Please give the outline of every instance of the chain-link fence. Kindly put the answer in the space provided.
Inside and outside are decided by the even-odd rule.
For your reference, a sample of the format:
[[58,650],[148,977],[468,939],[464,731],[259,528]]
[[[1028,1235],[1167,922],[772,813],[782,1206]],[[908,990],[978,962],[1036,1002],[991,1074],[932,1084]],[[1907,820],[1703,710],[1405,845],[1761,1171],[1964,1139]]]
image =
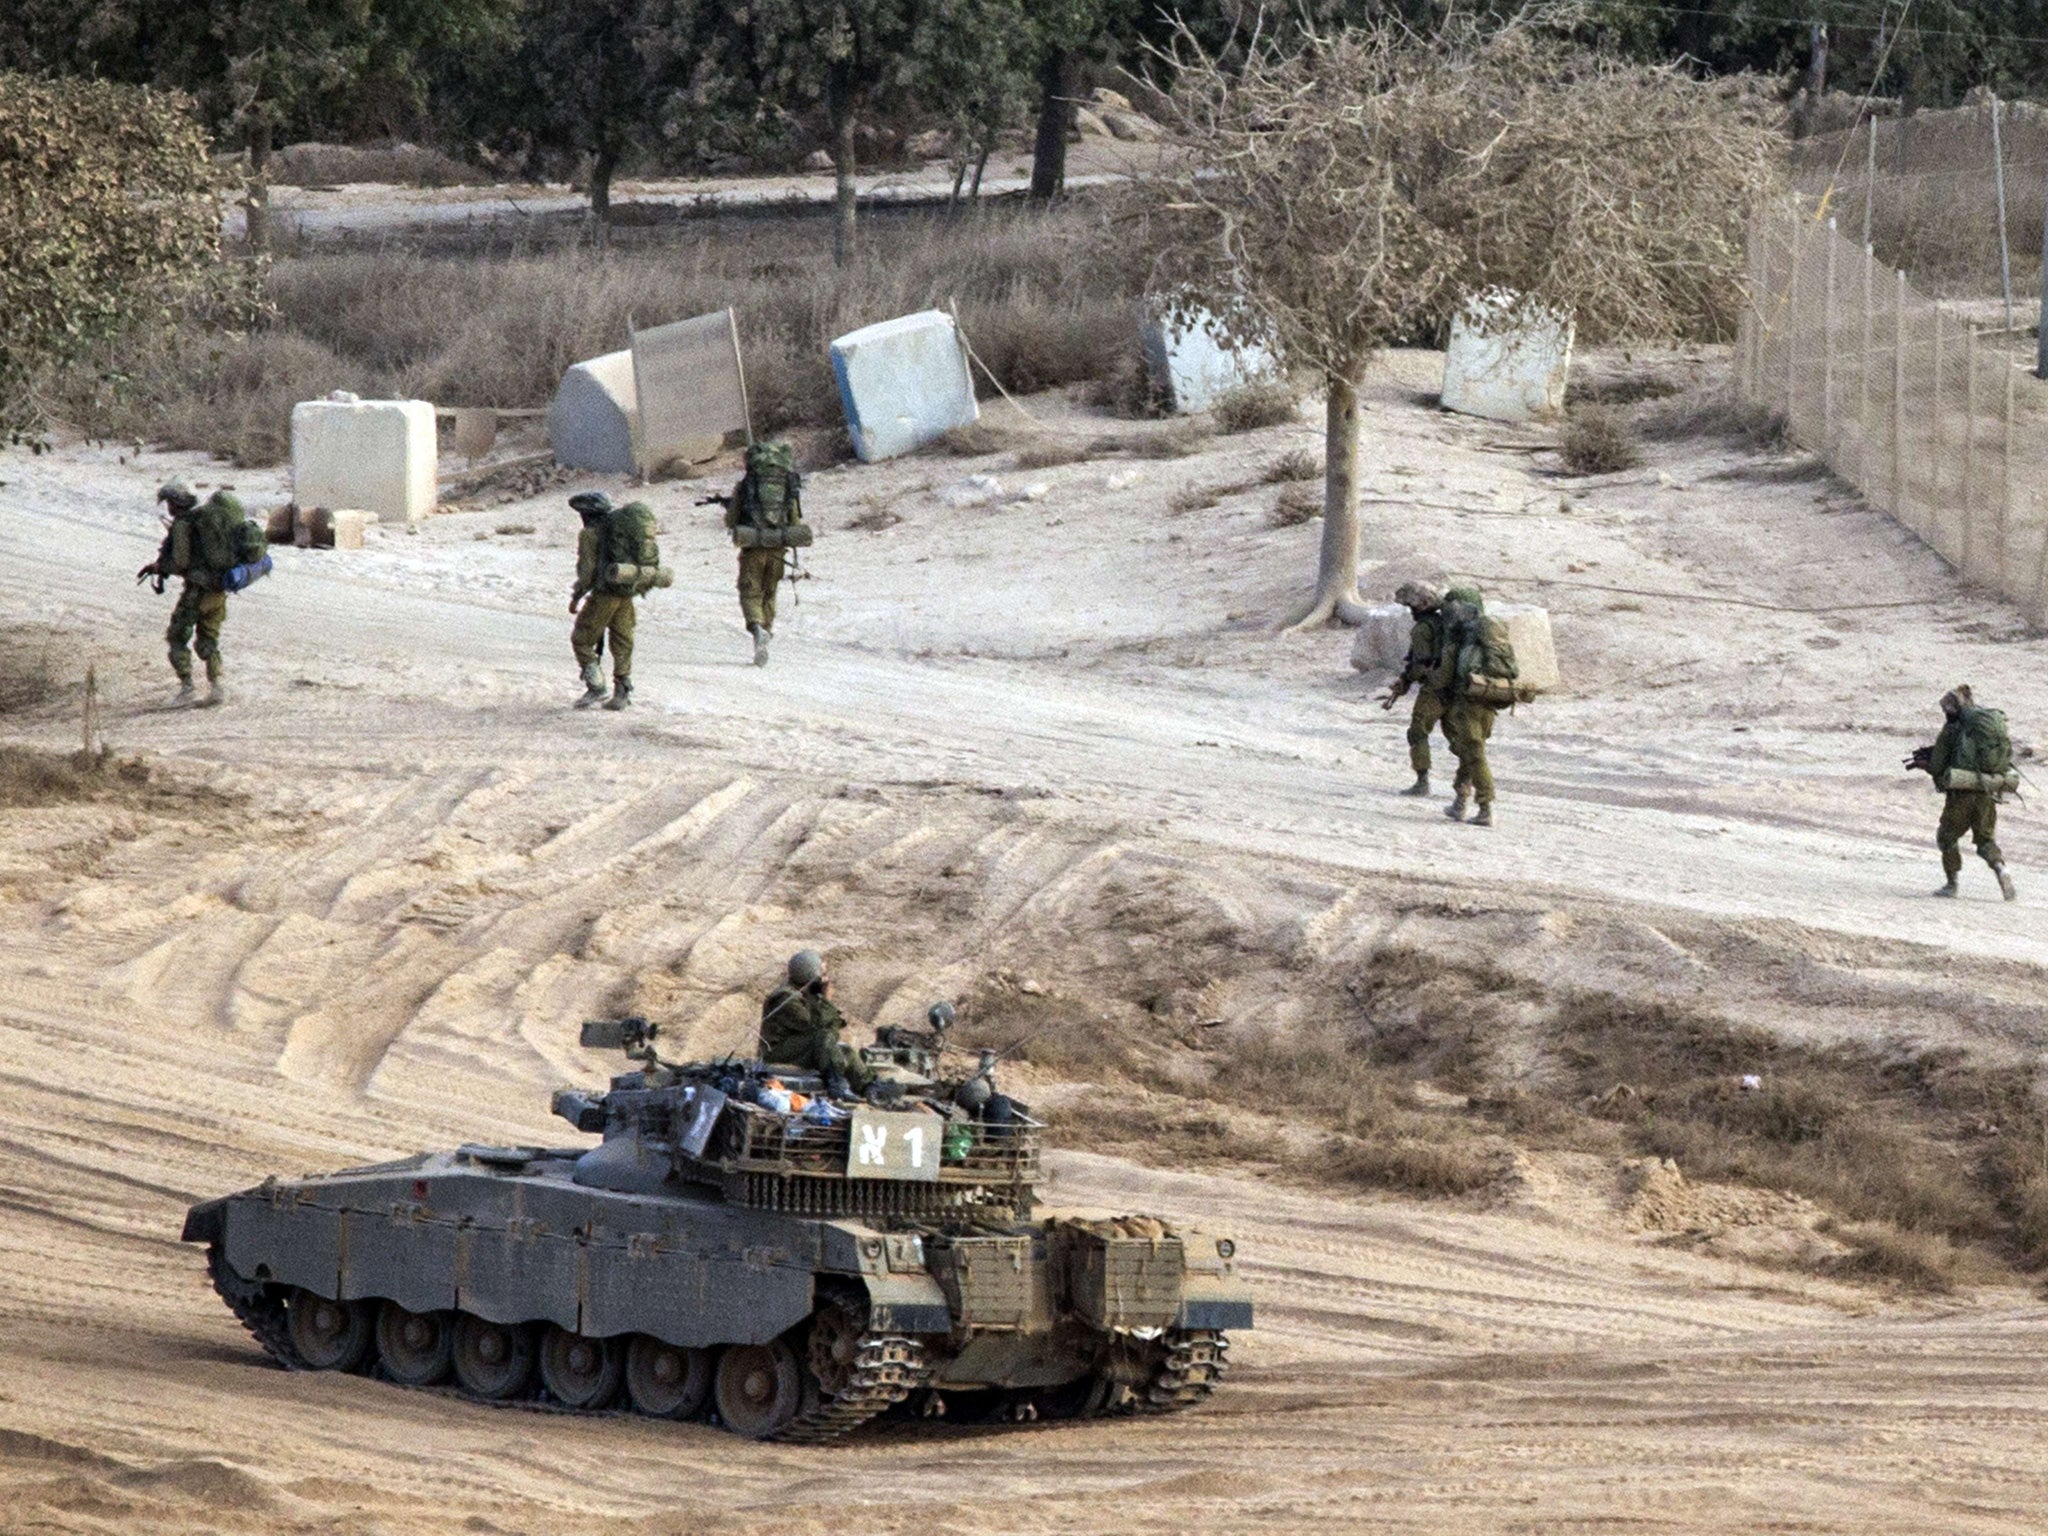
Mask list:
[[1822,456],[1834,471],[1936,551],[1965,577],[2010,598],[2036,625],[2048,625],[2048,387],[2031,375],[2035,348],[2028,333],[1972,327],[1946,305],[1931,301],[1816,214],[1813,202],[1795,198],[1758,216],[1749,247],[1749,304],[1744,313],[1737,357],[1739,385],[1746,398],[1783,416],[1790,438]]

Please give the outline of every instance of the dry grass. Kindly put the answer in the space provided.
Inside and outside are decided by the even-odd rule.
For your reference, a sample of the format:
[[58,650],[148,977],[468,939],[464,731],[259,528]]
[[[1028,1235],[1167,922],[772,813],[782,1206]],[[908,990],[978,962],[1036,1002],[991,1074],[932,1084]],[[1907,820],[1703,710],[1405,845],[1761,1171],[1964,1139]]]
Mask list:
[[1298,396],[1292,388],[1281,382],[1253,382],[1234,387],[1219,397],[1211,407],[1211,415],[1219,432],[1235,434],[1287,424],[1298,419]]
[[1208,487],[1190,487],[1174,494],[1169,502],[1169,512],[1174,515],[1181,515],[1214,507],[1218,504],[1220,497],[1217,489]]
[[1087,403],[1121,417],[1137,420],[1161,418],[1170,414],[1170,404],[1164,392],[1152,377],[1141,356],[1134,347],[1112,360],[1089,386],[1085,396]]
[[115,759],[105,752],[63,754],[10,745],[0,745],[0,808],[13,809],[111,799],[137,801],[148,797],[152,788],[150,767],[139,759]]
[[1742,400],[1731,381],[1720,381],[1709,386],[1686,391],[1666,399],[1660,399],[1633,414],[1632,423],[1643,438],[1654,441],[1724,439],[1756,450],[1784,445],[1784,419],[1766,407]]
[[456,160],[440,151],[405,142],[393,142],[381,145],[343,145],[307,142],[286,147],[273,155],[269,172],[273,182],[302,187],[371,183],[434,187],[480,184],[489,179],[481,170]]
[[1017,450],[1014,463],[1021,469],[1037,469],[1050,468],[1086,460],[1090,455],[1089,447],[1080,440],[1068,438],[1041,437]]
[[1640,466],[1643,456],[1634,434],[1624,417],[1613,407],[1590,403],[1574,408],[1568,415],[1560,439],[1560,453],[1567,468],[1577,475],[1598,475],[1616,473]]
[[960,457],[985,457],[1006,451],[1011,444],[1008,434],[981,419],[964,426],[950,429],[929,450]]
[[49,702],[60,691],[53,658],[59,647],[56,629],[22,625],[9,627],[0,637],[0,716],[32,710]]
[[193,326],[73,371],[58,394],[57,409],[88,434],[213,451],[242,464],[278,463],[287,453],[290,405],[337,388],[458,405],[535,406],[548,402],[566,366],[624,345],[629,318],[640,326],[733,306],[738,312],[755,428],[763,433],[839,423],[841,410],[826,351],[831,337],[879,319],[957,300],[964,331],[1007,389],[1025,391],[1096,378],[1117,366],[1122,353],[1102,340],[1131,332],[1130,310],[1107,277],[1076,276],[1071,216],[1018,213],[956,223],[921,216],[873,222],[861,264],[837,271],[810,224],[764,220],[639,251],[443,257],[394,251],[345,252],[280,258],[264,278],[275,320],[251,335],[225,335]]
[[1322,516],[1324,511],[1324,498],[1322,492],[1314,486],[1306,483],[1293,483],[1283,486],[1269,515],[1269,523],[1276,528],[1286,528],[1299,526]]
[[1316,454],[1306,449],[1293,449],[1281,455],[1268,465],[1262,477],[1269,483],[1279,484],[1320,480],[1324,472],[1322,459]]

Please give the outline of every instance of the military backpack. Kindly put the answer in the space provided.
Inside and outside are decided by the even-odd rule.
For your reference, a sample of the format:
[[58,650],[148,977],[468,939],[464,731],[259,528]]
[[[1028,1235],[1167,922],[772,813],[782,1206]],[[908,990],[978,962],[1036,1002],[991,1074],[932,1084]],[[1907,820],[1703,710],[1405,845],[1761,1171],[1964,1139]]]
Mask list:
[[1955,753],[1944,787],[1951,791],[1977,791],[1997,794],[2017,790],[2020,780],[2013,764],[2012,746],[2005,716],[2001,711],[1971,705],[1961,711]]
[[728,521],[735,545],[741,548],[803,548],[812,543],[812,530],[803,520],[801,505],[801,478],[788,445],[776,442],[754,443],[747,448],[745,473],[735,490]]
[[1519,673],[1508,623],[1482,611],[1461,627],[1456,660],[1457,695],[1480,703],[1502,706],[1533,700],[1537,691],[1517,683]]
[[606,515],[602,544],[603,558],[602,575],[604,588],[615,595],[640,595],[655,587],[671,585],[674,573],[662,565],[656,533],[656,518],[646,503],[634,502],[613,509]]
[[186,546],[187,574],[224,591],[238,591],[269,571],[267,537],[262,526],[246,516],[239,500],[227,492],[216,492],[192,512],[190,534]]

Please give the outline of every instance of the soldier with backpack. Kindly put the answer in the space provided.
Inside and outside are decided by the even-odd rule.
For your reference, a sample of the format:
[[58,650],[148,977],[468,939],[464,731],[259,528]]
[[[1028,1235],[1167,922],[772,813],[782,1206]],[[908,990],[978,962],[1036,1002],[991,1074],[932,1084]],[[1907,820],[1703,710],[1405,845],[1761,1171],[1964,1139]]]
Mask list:
[[1486,748],[1500,707],[1515,702],[1517,668],[1505,624],[1485,616],[1482,593],[1472,586],[1448,590],[1443,599],[1443,670],[1448,673],[1448,703],[1443,714],[1443,729],[1458,766],[1446,815],[1457,822],[1465,820],[1468,804],[1477,803],[1472,826],[1493,826],[1494,785]]
[[[631,671],[636,623],[635,598],[655,588],[672,585],[673,571],[661,565],[653,511],[641,502],[616,507],[603,492],[583,492],[571,497],[569,503],[582,519],[576,575],[568,608],[578,618],[572,630],[572,647],[586,690],[575,706],[580,709],[602,702],[606,710],[619,711],[629,707],[632,693]],[[599,657],[608,639],[612,658],[613,688],[607,699]]]
[[206,707],[224,702],[220,638],[227,611],[227,596],[271,571],[272,565],[263,528],[245,516],[237,497],[218,489],[204,504],[181,478],[161,486],[156,499],[168,506],[170,523],[155,560],[137,571],[137,582],[151,581],[159,595],[173,576],[184,583],[166,632],[169,662],[179,680],[179,703],[192,703],[194,691],[192,652],[194,638],[209,684]]
[[1945,798],[1936,836],[1946,883],[1932,894],[1948,899],[1958,896],[1961,865],[1960,839],[1967,833],[1995,876],[2005,901],[2016,900],[2016,889],[1995,839],[1998,805],[2003,795],[2018,788],[2008,727],[2002,712],[1975,705],[1970,687],[1961,684],[1940,700],[1946,721],[1934,744],[1918,748],[1904,763],[1910,769],[1928,772]]
[[725,506],[724,522],[739,553],[737,586],[743,617],[754,644],[754,665],[766,666],[775,617],[777,589],[785,572],[785,554],[795,561],[795,551],[812,544],[812,529],[803,519],[801,504],[801,477],[790,448],[782,442],[751,443],[746,451],[745,472],[730,496],[705,498],[706,502]]
[[1417,778],[1402,795],[1425,798],[1430,792],[1431,753],[1430,734],[1443,720],[1448,703],[1449,658],[1446,653],[1441,593],[1428,582],[1406,582],[1397,589],[1394,599],[1410,609],[1412,620],[1409,647],[1400,676],[1382,698],[1382,708],[1391,711],[1412,686],[1420,685],[1406,734],[1412,768]]

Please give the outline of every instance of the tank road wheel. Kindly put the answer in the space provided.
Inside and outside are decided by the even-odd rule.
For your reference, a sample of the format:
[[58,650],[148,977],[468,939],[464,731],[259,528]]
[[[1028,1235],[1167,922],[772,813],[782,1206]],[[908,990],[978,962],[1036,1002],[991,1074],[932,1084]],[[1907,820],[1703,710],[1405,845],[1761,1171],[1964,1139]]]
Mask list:
[[853,1384],[865,1333],[865,1308],[857,1311],[854,1305],[842,1300],[832,1302],[820,1310],[812,1320],[807,1354],[811,1371],[824,1393],[836,1398]]
[[618,1339],[592,1339],[549,1323],[540,1345],[540,1374],[546,1389],[564,1406],[585,1411],[607,1408],[619,1393],[625,1371],[625,1351]]
[[793,1350],[781,1339],[762,1345],[732,1345],[725,1348],[718,1361],[715,1392],[718,1411],[728,1429],[749,1439],[768,1439],[793,1422],[803,1405],[802,1368]]
[[371,1310],[361,1302],[329,1300],[301,1287],[294,1289],[288,1308],[288,1325],[292,1344],[309,1369],[351,1371],[363,1366],[375,1342]]
[[376,1328],[376,1343],[387,1375],[398,1384],[414,1387],[436,1386],[447,1379],[452,1369],[453,1330],[454,1314],[444,1311],[412,1312],[387,1299],[379,1309]]
[[456,1381],[471,1395],[491,1402],[521,1397],[532,1381],[537,1354],[532,1329],[525,1325],[500,1325],[466,1313],[458,1315],[453,1338],[453,1368]]
[[685,1420],[699,1414],[710,1397],[714,1375],[711,1350],[675,1346],[648,1335],[634,1335],[626,1351],[625,1384],[632,1406],[643,1415]]

